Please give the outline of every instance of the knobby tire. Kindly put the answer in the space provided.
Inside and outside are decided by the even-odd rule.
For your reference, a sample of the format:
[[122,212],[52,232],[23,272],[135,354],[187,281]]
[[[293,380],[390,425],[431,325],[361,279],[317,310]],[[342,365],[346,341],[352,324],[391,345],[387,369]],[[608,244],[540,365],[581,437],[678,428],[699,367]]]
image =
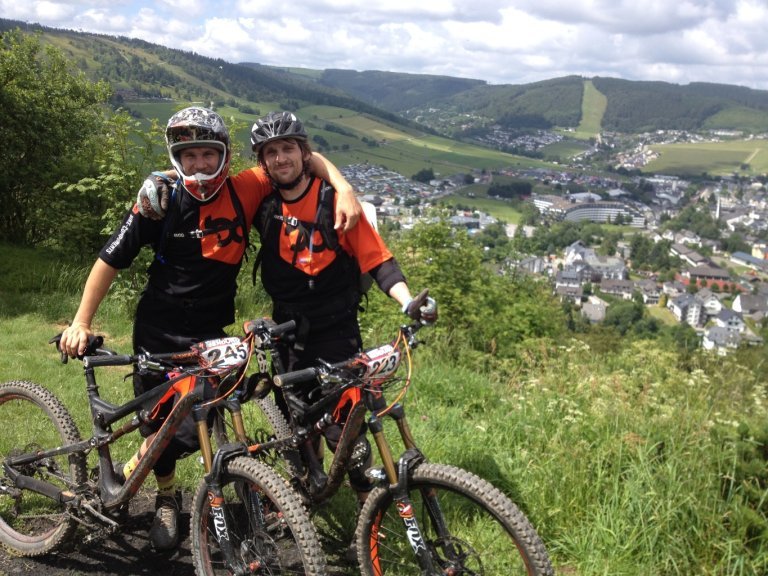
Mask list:
[[[271,397],[268,396],[257,400],[258,405],[271,427],[271,432],[275,438],[279,440],[290,437],[293,433],[290,426],[282,412]],[[287,478],[297,478],[303,476],[304,472],[303,466],[299,450],[288,446],[279,451]]]
[[[414,467],[409,475],[408,494],[413,505],[412,513],[423,533],[435,570],[430,576],[449,574],[470,574],[478,576],[551,576],[554,572],[543,544],[530,522],[512,501],[488,482],[469,472],[452,466],[432,463],[424,463]],[[364,576],[419,576],[423,574],[407,537],[405,528],[388,486],[379,486],[371,492],[361,511],[355,537],[361,571]],[[448,534],[439,539],[425,504],[425,495],[433,492],[437,494]],[[402,513],[408,517],[409,510]]]
[[[221,481],[226,505],[230,541],[243,564],[250,567],[255,574],[320,576],[326,574],[325,559],[316,530],[298,496],[276,472],[257,460],[245,457],[238,457],[226,462]],[[191,543],[195,567],[198,576],[230,575],[232,571],[225,563],[216,538],[207,487],[203,480],[198,488],[192,504]]]
[[[11,381],[0,385],[0,419],[3,429],[0,439],[0,458],[4,461],[8,456],[72,444],[80,441],[80,434],[69,412],[54,395],[40,385],[29,381]],[[17,555],[26,556],[38,556],[55,550],[72,537],[77,525],[63,505],[47,497],[28,490],[19,490],[4,472],[0,472],[0,543]],[[62,489],[85,483],[87,476],[86,462],[83,453],[59,456],[19,467],[23,474],[58,485]]]

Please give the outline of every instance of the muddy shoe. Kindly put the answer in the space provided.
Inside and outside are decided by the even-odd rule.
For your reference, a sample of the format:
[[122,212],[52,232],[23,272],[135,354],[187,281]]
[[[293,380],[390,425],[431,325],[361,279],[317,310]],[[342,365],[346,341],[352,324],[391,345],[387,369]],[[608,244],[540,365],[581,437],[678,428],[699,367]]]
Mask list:
[[181,493],[177,491],[175,494],[158,494],[155,503],[156,511],[152,526],[149,533],[150,542],[154,549],[160,551],[168,550],[176,548],[179,542],[179,538],[178,521],[182,503]]
[[113,469],[116,482],[121,485],[125,484],[126,478],[124,472],[124,468],[125,464],[122,462],[113,462]]
[[353,566],[358,565],[358,560],[356,540],[353,540],[344,552],[344,559],[348,565]]

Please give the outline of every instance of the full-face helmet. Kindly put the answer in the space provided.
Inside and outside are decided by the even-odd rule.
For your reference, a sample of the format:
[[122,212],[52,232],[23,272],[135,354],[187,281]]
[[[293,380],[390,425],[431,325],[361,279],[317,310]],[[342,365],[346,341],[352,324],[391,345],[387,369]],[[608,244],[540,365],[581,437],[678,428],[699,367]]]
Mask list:
[[284,111],[282,112],[273,112],[257,120],[254,124],[251,131],[251,142],[253,151],[257,153],[262,146],[268,142],[280,139],[289,138],[306,141],[308,136],[301,121],[291,112]]
[[[201,107],[188,107],[176,113],[169,119],[166,130],[166,142],[171,162],[178,173],[186,190],[195,198],[201,201],[208,201],[216,195],[222,186],[228,174],[231,152],[228,130],[222,118],[211,110]],[[220,162],[214,174],[185,174],[179,158],[180,150],[191,147],[213,147],[220,151]]]

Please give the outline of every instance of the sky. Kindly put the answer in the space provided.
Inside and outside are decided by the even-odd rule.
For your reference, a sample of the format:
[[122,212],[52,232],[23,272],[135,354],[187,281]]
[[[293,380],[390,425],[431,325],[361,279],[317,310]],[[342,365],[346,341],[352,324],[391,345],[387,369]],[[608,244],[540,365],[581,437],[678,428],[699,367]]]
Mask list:
[[53,27],[130,37],[231,62],[253,62],[281,67],[332,68],[442,75],[484,80],[491,84],[523,84],[570,75],[595,76],[676,83],[711,82],[768,90],[768,0],[284,0],[0,0],[0,17]]

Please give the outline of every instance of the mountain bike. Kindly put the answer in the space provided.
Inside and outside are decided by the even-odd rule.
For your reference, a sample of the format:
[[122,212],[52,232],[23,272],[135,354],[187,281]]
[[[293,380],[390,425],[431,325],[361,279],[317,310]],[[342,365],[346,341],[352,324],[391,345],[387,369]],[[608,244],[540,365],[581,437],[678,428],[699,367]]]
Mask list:
[[[219,421],[225,412],[232,412],[236,427],[244,438],[242,420],[238,421],[238,395],[247,388],[245,375],[260,330],[275,337],[292,326],[250,323],[245,335],[205,341],[178,353],[122,355],[102,347],[103,337],[92,337],[82,358],[93,436],[84,440],[66,407],[56,396],[39,384],[22,380],[0,384],[0,420],[4,429],[0,439],[0,543],[20,556],[37,556],[49,553],[76,539],[78,528],[86,533],[76,541],[87,542],[116,533],[126,521],[127,504],[136,494],[182,421],[191,413],[196,424],[205,474],[194,495],[191,514],[191,546],[198,575],[232,574],[236,575],[325,574],[325,563],[317,533],[302,503],[284,479],[263,463],[249,456],[243,442],[221,443],[214,452],[209,432],[224,429]],[[123,404],[117,405],[102,399],[96,379],[96,369],[129,365],[167,375],[166,382]],[[162,421],[133,473],[123,479],[116,470],[110,449],[119,438],[138,431],[142,425]],[[90,470],[87,456],[94,451],[98,461]],[[51,340],[58,347],[60,335]]]
[[[393,340],[355,355],[347,361],[331,364],[320,361],[318,366],[274,375],[273,381],[283,394],[289,411],[287,420],[270,396],[263,395],[258,401],[271,427],[271,440],[249,446],[250,453],[280,459],[280,466],[312,510],[316,510],[337,492],[349,465],[361,425],[366,422],[378,450],[380,466],[370,468],[366,475],[377,483],[360,510],[355,531],[355,543],[360,571],[364,576],[398,575],[439,576],[463,574],[548,576],[554,572],[543,543],[529,520],[507,496],[487,481],[470,472],[451,465],[431,463],[417,445],[407,421],[403,401],[412,378],[412,351],[419,343],[416,335],[422,323],[401,326]],[[326,473],[314,450],[324,429],[336,420],[337,408],[345,404],[351,408]],[[397,460],[385,433],[385,421],[388,417],[395,421],[404,450]],[[297,385],[313,381],[317,386],[309,395],[311,402],[297,392]],[[392,401],[385,400],[385,393],[395,394]]]

